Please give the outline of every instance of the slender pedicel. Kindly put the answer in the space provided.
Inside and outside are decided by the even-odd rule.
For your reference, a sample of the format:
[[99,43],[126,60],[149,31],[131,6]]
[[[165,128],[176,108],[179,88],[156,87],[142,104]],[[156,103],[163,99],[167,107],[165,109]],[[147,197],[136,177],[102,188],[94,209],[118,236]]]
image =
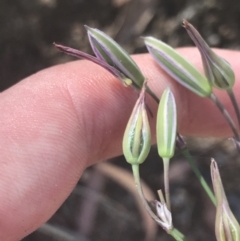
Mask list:
[[[148,213],[152,218],[155,221],[170,235],[175,238],[176,241],[186,241],[185,237],[180,231],[173,227],[172,220],[172,215],[170,211],[168,209],[165,203],[165,201],[159,200],[161,201],[156,203],[156,207],[157,215],[153,212],[146,199],[145,198],[142,188],[139,172],[139,164],[133,164],[132,167],[133,174],[138,193],[141,200],[142,201],[145,208]],[[158,204],[161,203],[161,205]]]

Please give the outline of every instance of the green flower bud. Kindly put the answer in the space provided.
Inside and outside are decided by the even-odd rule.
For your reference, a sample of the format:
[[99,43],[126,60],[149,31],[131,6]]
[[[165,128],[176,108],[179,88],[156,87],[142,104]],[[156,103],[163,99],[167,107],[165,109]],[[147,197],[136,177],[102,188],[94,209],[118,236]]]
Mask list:
[[176,51],[171,47],[163,42],[152,37],[145,37],[144,40],[149,52],[154,58],[159,65],[173,78],[178,82],[201,97],[208,97],[212,93],[212,89],[210,84],[208,80],[191,64],[185,59]]
[[214,87],[222,89],[232,89],[233,86],[235,81],[235,75],[229,63],[225,60],[213,52],[211,49],[204,40],[199,33],[194,27],[194,26],[189,23],[185,20],[183,20],[183,26],[187,31],[190,37],[193,41],[199,50],[201,54],[203,64],[206,77],[207,77]]
[[157,143],[158,151],[159,155],[163,158],[171,158],[174,154],[176,142],[177,126],[177,113],[175,99],[173,94],[170,89],[171,88],[167,88],[163,93],[159,104],[157,115]]
[[211,168],[211,173],[213,185],[217,203],[216,217],[215,224],[215,232],[217,240],[218,241],[240,241],[240,228],[238,223],[236,219],[231,211],[225,194],[220,175],[217,164],[214,159],[212,159]]
[[128,83],[125,84],[129,86],[129,79],[134,83],[132,83],[136,88],[141,89],[145,79],[139,68],[133,60],[125,50],[117,43],[111,38],[103,32],[97,29],[91,28],[87,26],[85,26],[87,30],[89,38],[90,43],[94,52],[98,59],[104,60],[106,62],[117,69],[126,76],[126,79],[128,79]]
[[131,116],[129,120],[124,134],[123,141],[123,153],[125,157],[127,162],[133,165],[136,164],[140,164],[144,162],[149,153],[151,146],[151,133],[146,110],[145,103],[145,94],[146,88],[144,84],[139,97],[132,112]]

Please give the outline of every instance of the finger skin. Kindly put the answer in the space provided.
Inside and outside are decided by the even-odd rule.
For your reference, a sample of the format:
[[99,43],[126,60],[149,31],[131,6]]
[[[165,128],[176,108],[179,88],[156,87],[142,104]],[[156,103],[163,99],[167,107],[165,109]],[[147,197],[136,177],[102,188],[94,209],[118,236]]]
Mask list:
[[[0,186],[0,240],[10,241],[19,240],[37,228],[52,215],[72,191],[85,167],[98,161],[121,154],[121,143],[124,129],[138,95],[136,91],[125,87],[117,80],[102,68],[87,61],[76,61],[69,63],[49,68],[27,78],[11,88],[0,94],[1,123],[0,130],[0,151],[1,155],[0,166],[1,173]],[[159,97],[167,85],[171,87],[176,97],[179,123],[179,132],[185,135],[204,136],[231,136],[231,132],[224,119],[209,99],[203,99],[191,93],[169,78],[157,65],[148,54],[134,57],[147,78],[152,89]],[[236,80],[240,79],[240,52],[218,51],[218,53],[227,59],[232,65],[236,74]],[[196,49],[179,49],[179,51],[201,69],[200,57]],[[232,114],[234,112],[225,93],[218,91],[216,92]],[[148,97],[148,104],[153,112],[158,106]],[[239,102],[240,81],[236,81],[235,91]],[[151,117],[151,124],[154,132],[155,120]]]

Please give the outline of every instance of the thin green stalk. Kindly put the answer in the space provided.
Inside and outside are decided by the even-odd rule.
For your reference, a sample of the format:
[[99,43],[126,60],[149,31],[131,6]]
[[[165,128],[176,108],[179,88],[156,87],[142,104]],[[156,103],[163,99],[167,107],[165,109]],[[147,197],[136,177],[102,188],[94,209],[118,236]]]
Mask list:
[[165,196],[167,207],[170,212],[171,210],[171,205],[170,196],[169,179],[169,160],[170,162],[169,158],[163,158],[164,174],[164,182]]
[[[146,210],[152,218],[156,221],[161,221],[157,216],[151,209],[149,205],[144,196],[142,188],[141,183],[139,172],[139,165],[132,165],[132,169],[134,178],[138,193],[142,202]],[[166,232],[170,235],[175,238],[176,241],[186,241],[185,237],[180,231],[175,228],[171,229],[173,230],[166,230]]]
[[159,99],[153,91],[147,86],[146,90],[149,95],[158,103],[159,103]]
[[132,169],[135,182],[135,184],[137,188],[137,190],[141,200],[142,200],[144,206],[146,210],[152,218],[156,221],[160,220],[159,219],[151,209],[147,201],[146,200],[142,190],[141,182],[139,174],[139,165],[132,165]]
[[180,231],[175,228],[174,228],[169,232],[169,236],[170,234],[175,240],[180,241],[186,241],[185,237]]
[[240,137],[238,132],[238,128],[236,128],[236,126],[228,112],[224,107],[222,104],[214,94],[213,93],[209,96],[210,98],[216,105],[222,113],[232,130],[233,134],[234,132],[234,136],[236,140],[236,141],[240,142]]
[[216,207],[216,199],[212,191],[202,175],[201,174],[197,166],[195,161],[190,154],[189,150],[188,149],[184,149],[186,150],[183,150],[183,153],[190,165],[192,169],[199,181],[202,186],[212,202]]
[[240,126],[240,112],[238,104],[233,91],[234,90],[231,89],[227,90],[228,95],[231,101],[235,111],[237,117],[239,128]]

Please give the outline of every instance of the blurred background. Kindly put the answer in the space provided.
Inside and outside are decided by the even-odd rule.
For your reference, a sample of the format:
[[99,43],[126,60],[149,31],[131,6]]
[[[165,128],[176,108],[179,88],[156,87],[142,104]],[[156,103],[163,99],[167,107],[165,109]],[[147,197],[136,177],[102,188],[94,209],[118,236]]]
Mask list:
[[[130,53],[140,53],[147,52],[139,36],[152,35],[163,40],[174,47],[187,46],[193,45],[185,31],[181,26],[182,19],[186,18],[197,28],[209,44],[214,47],[240,50],[240,0],[89,0],[0,0],[0,90],[2,91],[26,77],[44,68],[75,59],[57,51],[51,43],[56,42],[92,53],[83,24],[101,29],[115,39]],[[129,241],[174,240],[146,216],[136,196],[134,185],[129,167],[121,156],[87,169],[75,189],[63,205],[49,221],[34,233],[23,239],[25,241],[41,241],[45,240],[74,241]],[[187,236],[188,240],[215,240],[214,231],[214,219],[215,211],[180,152],[177,152],[171,164],[170,176],[173,218],[175,226],[181,230]],[[209,166],[211,157],[215,157],[219,164],[223,180],[231,207],[237,218],[240,222],[240,178],[239,174],[240,166],[240,161],[230,140],[188,138],[189,147],[199,166],[206,180],[210,182]],[[156,199],[156,190],[163,188],[162,177],[162,163],[158,156],[154,146],[148,160],[142,165],[141,174],[146,186],[146,191],[150,199]]]

